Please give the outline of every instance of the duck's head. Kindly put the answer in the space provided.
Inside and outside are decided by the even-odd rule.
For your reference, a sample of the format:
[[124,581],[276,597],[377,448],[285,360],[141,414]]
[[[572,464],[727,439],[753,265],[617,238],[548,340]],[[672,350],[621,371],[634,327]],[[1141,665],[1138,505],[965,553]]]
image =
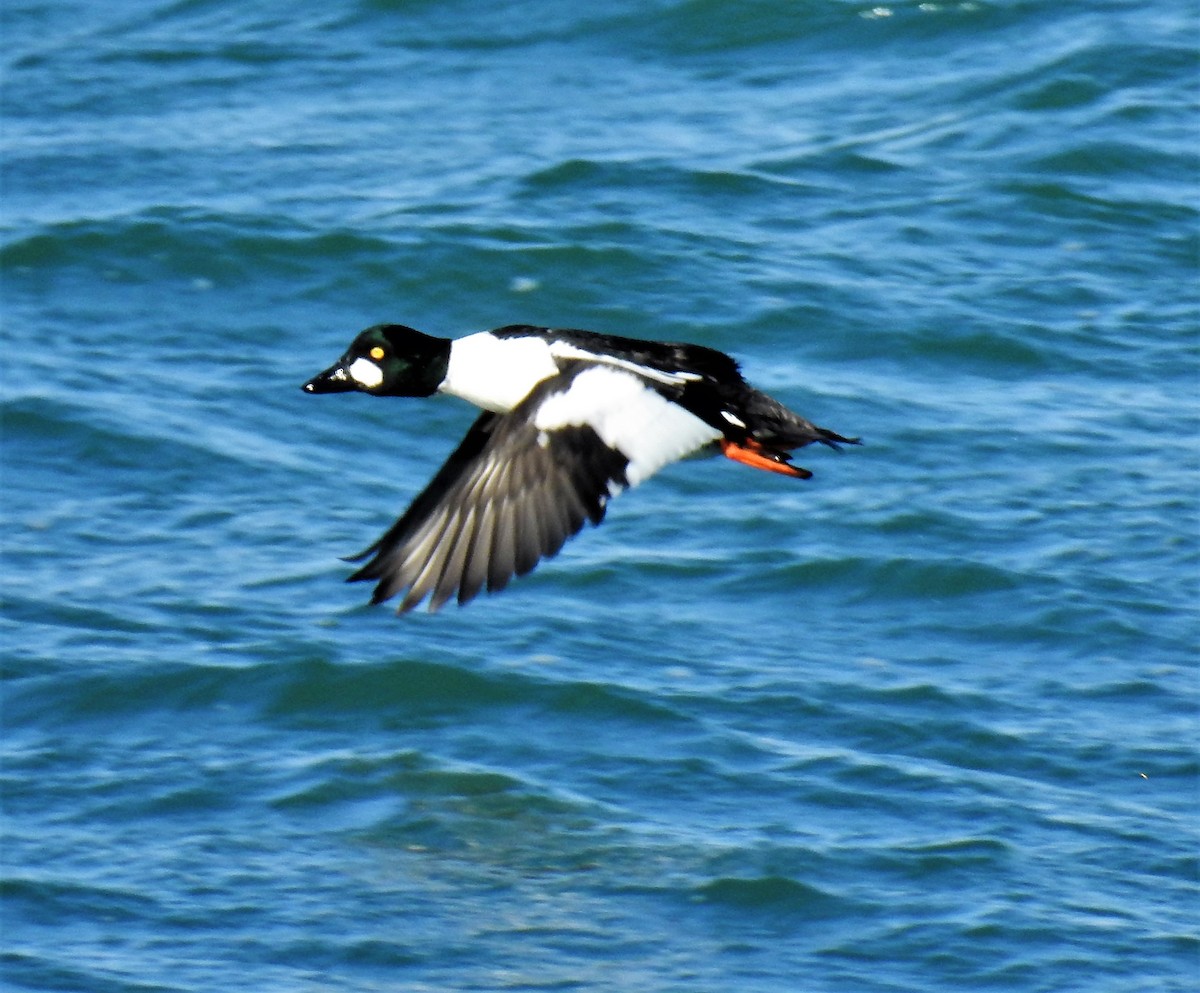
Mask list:
[[316,394],[359,391],[377,395],[425,397],[434,394],[445,377],[451,341],[427,335],[403,325],[382,324],[370,327],[359,334],[337,363],[306,382],[302,387],[305,392]]

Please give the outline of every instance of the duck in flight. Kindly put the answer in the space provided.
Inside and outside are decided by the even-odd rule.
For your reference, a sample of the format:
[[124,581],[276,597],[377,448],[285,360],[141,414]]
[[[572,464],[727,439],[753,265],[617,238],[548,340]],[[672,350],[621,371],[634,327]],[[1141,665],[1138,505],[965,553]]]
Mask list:
[[428,597],[432,612],[454,597],[464,605],[485,588],[494,593],[553,555],[588,521],[599,525],[611,498],[643,481],[665,465],[688,456],[718,454],[752,467],[804,480],[813,474],[791,463],[791,451],[816,441],[834,448],[859,441],[816,426],[745,382],[733,358],[705,346],[632,339],[579,330],[513,325],[452,340],[430,336],[406,326],[382,323],[362,331],[335,364],[303,384],[303,391],[313,394],[359,391],[378,396],[425,397],[444,392],[465,399],[483,410],[455,451],[399,519],[375,543],[350,561],[367,560],[347,581],[376,581],[372,604],[403,594],[397,611],[408,612]]

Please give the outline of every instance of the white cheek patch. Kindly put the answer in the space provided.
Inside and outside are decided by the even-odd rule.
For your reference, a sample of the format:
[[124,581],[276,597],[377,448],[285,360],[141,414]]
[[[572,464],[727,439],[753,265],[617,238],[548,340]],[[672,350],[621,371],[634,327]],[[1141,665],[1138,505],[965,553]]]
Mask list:
[[355,382],[368,389],[377,388],[382,382],[384,377],[381,368],[373,362],[365,358],[358,357],[348,366],[348,372]]

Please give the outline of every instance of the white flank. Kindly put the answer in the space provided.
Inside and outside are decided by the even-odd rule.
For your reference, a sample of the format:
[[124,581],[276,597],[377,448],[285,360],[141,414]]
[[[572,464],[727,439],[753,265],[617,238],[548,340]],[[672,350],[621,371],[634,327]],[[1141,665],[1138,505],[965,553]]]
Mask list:
[[556,374],[558,369],[547,343],[536,337],[497,338],[489,332],[481,332],[453,341],[447,371],[438,391],[460,397],[484,409],[502,413],[510,410],[522,401],[538,382]]
[[383,381],[383,372],[377,364],[363,357],[358,357],[351,363],[348,369],[350,376],[359,384],[368,389],[378,387]]
[[539,407],[533,423],[540,431],[551,431],[569,426],[591,426],[607,446],[622,452],[629,460],[626,475],[630,486],[636,486],[666,464],[685,457],[721,437],[721,433],[681,407],[663,398],[636,375],[605,366],[598,366],[577,374],[566,391],[549,396]]
[[550,345],[551,354],[556,358],[565,359],[580,359],[627,370],[645,378],[668,385],[680,385],[703,378],[699,374],[686,372],[670,373],[644,366],[634,362],[598,353],[590,352],[564,342],[557,341]]

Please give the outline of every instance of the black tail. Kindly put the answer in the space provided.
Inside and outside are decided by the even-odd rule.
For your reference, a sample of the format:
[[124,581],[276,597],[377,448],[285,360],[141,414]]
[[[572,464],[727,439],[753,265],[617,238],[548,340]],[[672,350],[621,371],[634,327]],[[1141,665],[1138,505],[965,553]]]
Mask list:
[[861,445],[863,441],[858,437],[845,437],[827,429],[819,427],[809,424],[808,426],[814,430],[818,436],[815,440],[831,448],[838,449],[844,444],[851,445]]
[[793,450],[815,442],[837,449],[842,445],[857,445],[862,443],[858,437],[845,437],[833,431],[818,426],[797,414],[765,393],[755,390],[743,407],[749,416],[747,426],[752,437],[757,441],[765,445],[785,450]]

